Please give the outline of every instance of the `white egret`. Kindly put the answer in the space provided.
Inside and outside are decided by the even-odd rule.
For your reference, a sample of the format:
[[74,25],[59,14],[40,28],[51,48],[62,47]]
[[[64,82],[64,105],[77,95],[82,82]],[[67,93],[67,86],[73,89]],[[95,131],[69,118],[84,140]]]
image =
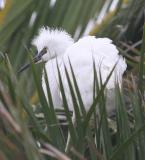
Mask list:
[[[67,99],[69,103],[69,109],[73,112],[73,106],[72,104],[70,91],[68,85],[67,79],[65,74],[64,65],[65,64],[69,73],[71,78],[69,60],[70,59],[73,68],[77,82],[82,98],[84,104],[87,112],[93,101],[93,75],[94,77],[93,68],[93,59],[94,59],[96,67],[97,74],[99,75],[99,70],[102,78],[102,82],[106,82],[105,81],[115,64],[117,64],[110,78],[106,87],[108,100],[107,105],[107,110],[108,112],[112,110],[114,106],[113,103],[114,95],[110,92],[115,88],[116,80],[117,79],[121,87],[122,77],[124,72],[127,66],[125,61],[122,56],[117,53],[119,53],[116,47],[109,38],[96,38],[93,36],[87,36],[80,39],[76,42],[74,42],[70,35],[63,30],[51,29],[48,27],[46,28],[41,28],[38,34],[31,43],[37,47],[38,53],[34,59],[34,62],[37,63],[44,61],[47,73],[53,100],[54,106],[55,108],[59,108],[63,107],[61,94],[60,93],[58,76],[57,63],[58,62],[59,69],[63,78],[63,83]],[[46,86],[44,78],[44,73],[42,76],[42,84],[44,92],[47,98],[47,93]],[[24,66],[19,70],[21,71],[28,67],[29,64]]]
[[[114,65],[117,63],[116,67],[106,87],[107,90],[115,89],[116,77],[121,87],[122,77],[124,72],[127,66],[125,61],[121,55],[118,55],[118,51],[116,47],[109,38],[96,38],[93,36],[87,36],[82,38],[75,43],[74,42],[70,35],[63,30],[53,29],[48,28],[50,27],[44,28],[44,27],[40,29],[39,33],[31,43],[37,47],[38,53],[34,59],[34,62],[37,63],[44,61],[47,73],[54,104],[55,107],[58,108],[62,107],[62,101],[60,92],[59,88],[59,84],[57,66],[58,61],[59,68],[63,76],[63,81],[66,93],[67,93],[67,98],[71,100],[70,92],[65,75],[64,68],[64,63],[67,67],[68,73],[70,70],[69,59],[70,59],[76,78],[82,97],[82,98],[87,111],[92,103],[93,99],[93,58],[95,61],[96,69],[99,76],[99,71],[101,72],[102,82],[104,82],[108,76]],[[47,96],[46,83],[45,85],[44,75],[42,75],[42,84],[45,95]],[[23,70],[29,66],[29,64],[23,66],[19,71]],[[71,110],[73,110],[72,105],[69,105]],[[68,102],[71,104],[71,101]],[[57,63],[56,61],[57,58]]]

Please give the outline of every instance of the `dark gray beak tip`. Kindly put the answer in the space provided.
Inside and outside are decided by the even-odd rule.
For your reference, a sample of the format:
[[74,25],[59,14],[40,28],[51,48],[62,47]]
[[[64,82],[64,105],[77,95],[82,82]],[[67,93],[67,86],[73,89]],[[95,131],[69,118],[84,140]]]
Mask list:
[[16,72],[19,74],[25,70],[30,66],[30,63],[24,65]]
[[[42,56],[47,53],[47,48],[45,48],[47,47],[43,48],[41,52],[34,57],[32,61],[35,63],[39,62],[40,61]],[[30,67],[31,63],[30,63],[23,65],[17,72],[18,74],[22,72],[29,67]]]

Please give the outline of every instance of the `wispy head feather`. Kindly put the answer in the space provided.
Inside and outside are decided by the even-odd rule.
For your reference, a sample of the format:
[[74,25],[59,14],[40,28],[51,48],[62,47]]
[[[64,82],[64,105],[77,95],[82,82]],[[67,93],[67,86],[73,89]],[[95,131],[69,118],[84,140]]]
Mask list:
[[[57,53],[59,50],[59,52],[64,52],[68,47],[74,43],[74,42],[70,35],[62,29],[54,29],[47,27],[42,27],[39,31],[38,35],[33,39],[32,44],[36,46],[38,50],[38,52],[42,50],[44,47],[48,47],[48,48],[50,52],[52,51]],[[63,53],[59,53],[61,54]]]

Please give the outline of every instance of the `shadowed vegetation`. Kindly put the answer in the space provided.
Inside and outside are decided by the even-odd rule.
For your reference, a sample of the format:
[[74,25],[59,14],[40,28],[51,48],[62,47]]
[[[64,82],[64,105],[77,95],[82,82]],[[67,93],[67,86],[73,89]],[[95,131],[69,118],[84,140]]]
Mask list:
[[[0,11],[0,159],[5,160],[26,159],[43,159],[41,160],[54,159],[67,160],[71,159],[88,160],[141,160],[145,159],[145,140],[144,93],[144,69],[145,37],[144,10],[145,4],[144,0],[119,0],[115,7],[113,0],[57,0],[54,4],[49,0],[24,0],[7,0],[5,8]],[[104,91],[106,85],[112,73],[112,71],[104,84],[98,85],[98,79],[96,71],[94,67],[94,90],[94,101],[88,113],[85,112],[83,103],[73,70],[73,65],[71,68],[71,73],[73,78],[74,86],[73,88],[66,68],[67,79],[69,83],[70,91],[75,106],[75,110],[77,121],[74,128],[71,117],[72,113],[69,112],[61,75],[58,68],[60,87],[64,107],[64,111],[55,111],[49,86],[47,75],[45,80],[47,85],[48,97],[50,103],[48,104],[43,92],[41,84],[41,74],[44,64],[36,66],[34,64],[24,73],[18,76],[17,71],[22,64],[27,61],[31,61],[31,56],[35,54],[36,50],[31,44],[31,42],[41,26],[59,27],[63,28],[67,31],[77,40],[81,36],[89,34],[98,37],[107,37],[111,38],[118,48],[120,52],[126,59],[128,67],[123,80],[123,88],[121,91],[116,83],[115,92],[115,103],[116,109],[111,115],[107,115],[106,110],[106,98]],[[66,154],[65,149],[68,131],[70,132],[71,140],[69,148]],[[65,120],[59,121],[57,116],[62,114],[66,116]],[[96,114],[96,106],[99,110]]]

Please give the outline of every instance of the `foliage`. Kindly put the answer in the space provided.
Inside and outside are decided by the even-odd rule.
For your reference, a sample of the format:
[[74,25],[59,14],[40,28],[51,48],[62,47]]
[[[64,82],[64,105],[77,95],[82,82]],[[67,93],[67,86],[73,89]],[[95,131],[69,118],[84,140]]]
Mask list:
[[[41,0],[37,1],[31,0],[9,0],[6,7],[7,11],[0,11],[3,15],[1,20],[0,33],[0,106],[0,159],[4,160],[15,159],[62,159],[67,159],[118,160],[124,159],[131,160],[140,160],[145,159],[145,136],[144,113],[144,56],[145,50],[144,46],[145,38],[145,29],[143,29],[143,12],[145,4],[144,0],[135,0],[119,1],[115,9],[109,10],[113,0],[104,1],[98,0],[69,0],[57,0],[53,6],[50,0]],[[26,61],[31,61],[30,54],[34,54],[35,48],[31,48],[31,41],[41,26],[46,25],[53,27],[62,27],[65,29],[77,39],[84,34],[88,25],[92,20],[94,24],[88,33],[97,37],[110,36],[118,46],[120,53],[124,55],[127,59],[129,68],[124,79],[125,84],[122,91],[116,84],[115,94],[116,106],[115,116],[106,114],[106,98],[104,94],[104,90],[109,77],[104,84],[98,85],[98,78],[94,67],[94,96],[94,101],[88,113],[86,113],[76,80],[74,74],[72,65],[71,68],[74,86],[71,82],[66,67],[66,74],[74,106],[76,117],[76,122],[75,126],[73,125],[64,90],[61,75],[58,68],[59,79],[64,108],[64,113],[66,117],[65,123],[58,120],[56,111],[54,109],[53,103],[48,81],[46,77],[48,96],[50,103],[49,105],[43,92],[41,85],[41,68],[44,66],[35,66],[32,64],[31,69],[22,75],[17,75],[16,71],[20,65]],[[105,4],[106,6],[104,17],[100,23],[95,21],[99,16]],[[67,152],[65,152],[68,130],[70,134],[71,140]],[[135,75],[129,74],[130,70],[135,71]],[[139,73],[139,79],[136,78],[137,73]],[[98,109],[98,113],[96,113],[96,106]]]

